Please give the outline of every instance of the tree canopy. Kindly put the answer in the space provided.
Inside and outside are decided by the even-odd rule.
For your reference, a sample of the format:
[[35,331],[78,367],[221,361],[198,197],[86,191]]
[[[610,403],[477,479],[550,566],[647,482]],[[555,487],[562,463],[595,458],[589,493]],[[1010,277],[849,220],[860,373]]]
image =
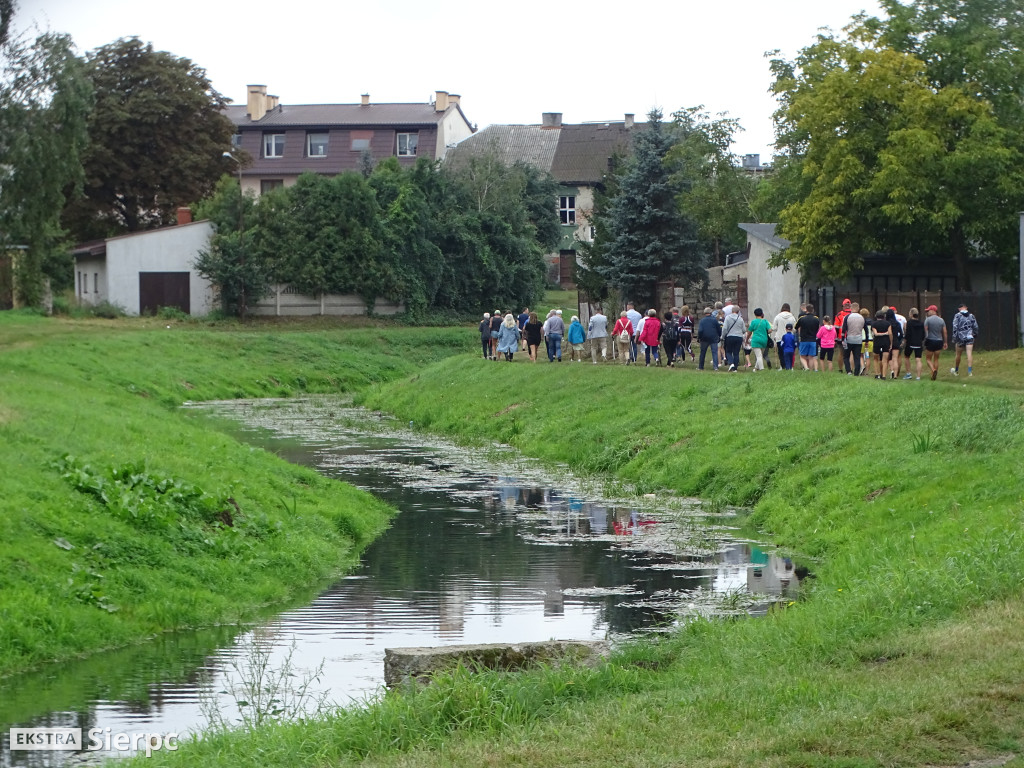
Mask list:
[[662,113],[656,108],[649,113],[644,129],[634,132],[633,151],[617,181],[618,191],[608,203],[607,217],[598,233],[606,232],[608,239],[601,251],[601,262],[591,266],[624,297],[654,305],[657,282],[671,278],[691,283],[703,282],[706,278],[706,253],[699,240],[696,223],[681,211],[677,198],[679,191],[666,160],[675,138],[673,131],[662,123]]
[[146,229],[173,223],[176,207],[193,203],[211,194],[218,179],[230,167],[221,154],[229,148],[234,128],[222,111],[227,101],[211,86],[204,70],[188,59],[157,50],[135,38],[125,38],[97,49],[88,55],[88,74],[95,90],[95,106],[89,117],[90,144],[84,156],[85,195],[67,209],[65,220],[80,240]]
[[[1024,155],[1020,95],[1024,90],[1024,68],[1020,67],[1021,14],[1015,3],[980,0],[902,3],[887,0],[888,20],[858,16],[842,35],[822,34],[793,61],[773,60],[774,91],[779,98],[777,145],[790,172],[789,202],[780,213],[780,234],[793,241],[785,257],[802,264],[819,263],[825,276],[842,277],[859,267],[866,252],[882,250],[916,260],[951,255],[961,288],[971,289],[969,260],[978,253],[1012,259],[1018,212],[1024,202],[1021,166]],[[982,29],[993,22],[998,28],[987,33]]]
[[530,167],[493,165],[486,158],[488,181],[482,186],[483,170],[473,166],[457,171],[437,168],[425,158],[405,169],[393,157],[378,164],[368,176],[351,171],[332,178],[303,173],[296,184],[259,198],[240,199],[237,184],[225,176],[215,195],[200,207],[199,214],[211,218],[218,227],[210,248],[197,262],[198,270],[218,286],[227,312],[244,314],[244,303],[267,293],[272,282],[285,283],[311,294],[356,292],[371,306],[380,297],[403,302],[413,316],[436,311],[467,313],[492,305],[511,306],[535,303],[544,290],[544,254],[553,247],[559,233],[554,181]]
[[91,104],[91,89],[84,71],[84,64],[75,54],[70,37],[46,32],[30,41],[11,37],[0,48],[3,76],[0,82],[0,243],[28,246],[18,269],[19,298],[28,305],[40,304],[45,277],[54,278],[58,286],[72,275],[63,241],[60,214],[68,194],[81,184],[82,174],[80,158],[87,140],[85,119]]
[[721,115],[713,117],[700,106],[675,111],[673,118],[677,140],[665,158],[673,170],[673,179],[679,189],[678,199],[681,210],[698,225],[698,233],[702,241],[711,245],[711,258],[714,265],[721,265],[724,248],[726,252],[743,247],[744,237],[737,224],[751,219],[751,212],[758,189],[758,181],[738,167],[736,157],[731,150],[736,134],[743,130],[738,120]]

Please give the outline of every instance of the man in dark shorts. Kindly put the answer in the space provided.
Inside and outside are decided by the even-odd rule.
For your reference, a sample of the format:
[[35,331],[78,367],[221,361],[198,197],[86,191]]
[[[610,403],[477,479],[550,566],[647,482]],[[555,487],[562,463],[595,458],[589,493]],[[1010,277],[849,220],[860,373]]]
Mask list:
[[948,345],[947,331],[945,321],[938,314],[938,308],[934,305],[930,305],[926,310],[927,315],[924,321],[926,360],[931,373],[930,378],[934,381],[937,377],[939,356],[941,351],[947,349]]
[[912,354],[916,361],[916,367],[917,373],[916,380],[920,380],[922,368],[922,355],[925,338],[925,329],[923,321],[919,318],[919,312],[917,308],[912,308],[906,326],[904,355],[907,360],[907,372],[903,377],[905,381],[914,377],[910,369]]

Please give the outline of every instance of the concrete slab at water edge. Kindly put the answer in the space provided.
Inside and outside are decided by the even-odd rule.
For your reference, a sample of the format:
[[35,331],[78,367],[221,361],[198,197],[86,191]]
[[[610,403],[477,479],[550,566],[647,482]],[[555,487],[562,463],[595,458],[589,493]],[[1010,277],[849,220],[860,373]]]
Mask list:
[[570,663],[594,666],[609,655],[610,647],[606,641],[573,641],[553,640],[544,642],[477,644],[434,647],[413,647],[385,649],[384,671],[385,683],[391,689],[412,679],[427,684],[431,675],[461,665],[471,669],[477,667],[500,670],[517,670],[544,664]]

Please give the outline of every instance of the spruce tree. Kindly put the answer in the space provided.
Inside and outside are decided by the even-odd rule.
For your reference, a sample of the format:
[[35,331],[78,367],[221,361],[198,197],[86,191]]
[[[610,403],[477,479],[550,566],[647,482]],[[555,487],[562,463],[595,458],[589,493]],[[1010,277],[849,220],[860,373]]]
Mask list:
[[663,125],[661,110],[653,109],[648,115],[648,123],[634,134],[634,155],[619,182],[619,192],[611,201],[608,213],[609,240],[605,262],[593,266],[610,284],[618,289],[624,299],[631,299],[647,306],[654,306],[657,283],[671,278],[684,285],[706,280],[706,255],[700,245],[695,223],[681,213],[677,199],[679,189],[673,184],[671,170],[664,161],[674,142],[672,133]]

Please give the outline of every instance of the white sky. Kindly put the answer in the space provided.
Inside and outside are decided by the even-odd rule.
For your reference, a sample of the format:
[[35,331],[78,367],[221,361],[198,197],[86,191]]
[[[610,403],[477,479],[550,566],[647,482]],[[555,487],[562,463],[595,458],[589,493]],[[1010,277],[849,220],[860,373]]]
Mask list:
[[764,52],[779,48],[788,59],[812,41],[819,27],[842,28],[856,12],[880,13],[876,0],[645,0],[559,3],[539,0],[494,3],[463,0],[375,0],[307,3],[225,0],[158,2],[151,0],[20,0],[14,28],[21,32],[32,24],[71,35],[82,53],[122,37],[134,36],[204,67],[215,89],[236,103],[244,103],[247,83],[263,84],[285,104],[357,102],[364,91],[378,102],[427,102],[436,89],[461,94],[464,113],[482,128],[491,123],[539,123],[543,112],[562,112],[565,123],[621,119],[624,113],[635,113],[639,121],[655,105],[668,117],[674,110],[702,104],[712,113],[726,112],[744,127],[733,148],[737,154],[760,153],[764,162],[771,156],[773,98],[767,93],[771,80]]

